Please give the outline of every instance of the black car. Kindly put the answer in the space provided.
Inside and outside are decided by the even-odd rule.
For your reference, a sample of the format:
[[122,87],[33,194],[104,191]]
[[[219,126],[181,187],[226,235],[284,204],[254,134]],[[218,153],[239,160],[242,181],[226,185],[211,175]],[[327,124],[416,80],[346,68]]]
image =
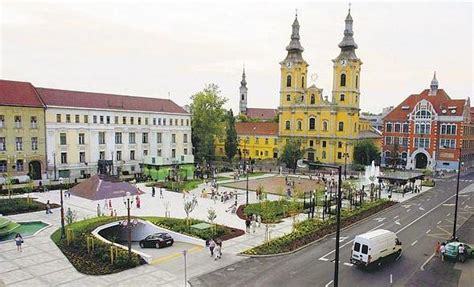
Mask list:
[[140,247],[143,248],[160,248],[168,246],[172,246],[174,242],[174,239],[167,233],[157,233],[148,236],[144,239],[139,242]]

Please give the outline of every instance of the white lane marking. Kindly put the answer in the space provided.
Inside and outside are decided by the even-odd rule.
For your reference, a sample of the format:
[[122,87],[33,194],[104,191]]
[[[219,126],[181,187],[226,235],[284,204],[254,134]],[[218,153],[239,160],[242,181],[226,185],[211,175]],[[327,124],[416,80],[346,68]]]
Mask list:
[[354,265],[352,263],[344,262],[343,264],[346,266],[352,267]]
[[427,201],[430,201],[430,198],[428,198]]
[[417,240],[416,240],[410,245],[413,246],[417,243]]
[[419,211],[420,210],[424,211],[425,209],[423,207],[419,207]]
[[441,220],[437,222],[437,225],[439,225],[442,221]]
[[452,214],[449,213],[445,216],[448,217]]
[[319,260],[324,261],[329,261],[329,259],[327,258],[322,257],[320,258],[319,259]]
[[393,284],[393,277],[391,273],[390,276],[390,284]]
[[411,209],[408,209],[407,212],[411,211]]
[[325,286],[326,287],[330,286],[333,282],[333,280],[329,281]]
[[401,225],[402,224],[398,221],[400,220],[396,220],[394,223],[397,225]]
[[428,263],[435,255],[435,253],[433,253],[422,265],[420,268],[420,270],[424,271],[425,270],[424,268]]
[[375,218],[374,220],[380,223],[381,222],[385,220],[385,218]]
[[395,219],[399,217],[399,215],[398,215],[394,217],[392,218]]
[[427,235],[431,230],[432,229],[428,229],[426,232]]

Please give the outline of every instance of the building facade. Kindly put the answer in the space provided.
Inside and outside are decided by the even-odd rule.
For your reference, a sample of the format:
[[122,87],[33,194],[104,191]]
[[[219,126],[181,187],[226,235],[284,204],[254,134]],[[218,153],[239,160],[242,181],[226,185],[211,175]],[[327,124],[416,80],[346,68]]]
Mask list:
[[299,30],[300,26],[296,16],[292,28],[291,41],[286,48],[287,56],[280,64],[280,95],[279,118],[279,133],[281,149],[292,137],[300,140],[305,151],[304,157],[309,160],[319,161],[325,163],[332,163],[341,164],[345,162],[351,164],[354,144],[359,139],[359,122],[360,82],[362,61],[355,54],[357,46],[353,38],[353,20],[349,11],[345,21],[344,39],[339,43],[340,53],[333,61],[333,80],[332,99],[323,96],[323,90],[313,85],[307,87],[308,73],[308,64],[303,58],[302,54],[304,50],[300,42]]
[[42,88],[36,88],[46,106],[46,125],[48,174],[50,178],[66,177],[73,178],[86,177],[96,173],[99,160],[107,160],[113,164],[112,173],[116,175],[141,173],[151,168],[156,169],[182,164],[193,164],[191,137],[191,116],[171,100],[62,90]]
[[12,81],[0,80],[0,174],[16,177],[28,175],[33,179],[41,179],[45,177],[46,161],[45,128],[45,112],[43,103],[31,83]]
[[465,164],[471,165],[473,151],[472,140],[472,126],[470,110],[470,100],[456,99],[451,99],[444,90],[438,88],[438,81],[435,74],[431,82],[430,89],[426,89],[419,94],[412,94],[384,117],[383,138],[383,150],[382,163],[386,165],[396,165],[411,169],[454,170],[458,170],[458,161],[460,154]]

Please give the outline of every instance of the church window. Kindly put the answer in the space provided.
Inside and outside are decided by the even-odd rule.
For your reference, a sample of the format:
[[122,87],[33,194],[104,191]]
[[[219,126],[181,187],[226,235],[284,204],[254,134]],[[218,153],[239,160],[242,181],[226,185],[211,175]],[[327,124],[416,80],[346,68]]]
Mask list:
[[297,128],[300,132],[302,129],[302,123],[299,119],[297,122]]
[[241,100],[244,101],[245,99],[245,95],[243,93],[241,96]]
[[322,151],[322,158],[325,159],[326,159],[326,151]]
[[305,81],[305,77],[303,75],[302,80],[302,82],[301,87],[304,88]]
[[315,104],[315,95],[313,94],[311,94],[311,98],[310,100],[311,102],[309,103],[314,104]]
[[[357,132],[357,125],[358,124],[354,123],[354,132]],[[360,129],[360,124],[359,126],[359,131]]]
[[344,122],[339,122],[338,127],[338,131],[343,131],[344,129]]
[[340,79],[340,86],[344,87],[345,85],[346,87],[346,76],[345,74],[341,74]]
[[315,120],[314,118],[310,118],[309,121],[309,128],[310,130],[314,130],[315,128]]
[[290,126],[290,121],[286,121],[285,124],[285,129],[288,130],[290,129],[291,125]]
[[358,90],[359,86],[359,77],[360,76],[356,75],[356,87]]
[[302,95],[300,99],[301,99],[301,102],[304,102],[304,95]]
[[291,81],[292,83],[291,75],[288,75],[287,78],[287,82],[286,86],[289,87],[291,87]]
[[328,122],[327,121],[323,121],[323,131],[328,131]]
[[340,100],[341,102],[345,101],[345,95],[343,94],[340,95]]
[[289,95],[287,95],[286,98],[287,101],[290,101],[291,100],[291,96]]

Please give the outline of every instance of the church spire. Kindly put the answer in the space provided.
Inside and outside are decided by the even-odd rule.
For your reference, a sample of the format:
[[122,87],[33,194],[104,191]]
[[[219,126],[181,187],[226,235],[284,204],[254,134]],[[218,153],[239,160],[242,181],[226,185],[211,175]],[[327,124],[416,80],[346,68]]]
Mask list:
[[437,94],[438,86],[439,85],[438,81],[436,77],[436,72],[435,70],[433,77],[433,78],[430,85],[430,90],[429,95],[435,95]]
[[243,70],[241,83],[241,87],[246,87],[247,83],[246,80],[245,67],[244,65]]
[[286,49],[288,51],[288,55],[286,59],[284,60],[290,60],[295,59],[293,60],[303,61],[302,54],[304,50],[300,42],[300,37],[299,32],[300,26],[298,20],[298,16],[296,12],[294,23],[293,21],[292,28],[291,40],[290,42]]
[[355,51],[358,47],[354,40],[353,35],[354,35],[353,28],[353,20],[351,14],[350,3],[348,13],[345,20],[345,27],[343,40],[338,45],[341,49],[341,55],[345,56],[347,58],[352,59],[356,59]]

